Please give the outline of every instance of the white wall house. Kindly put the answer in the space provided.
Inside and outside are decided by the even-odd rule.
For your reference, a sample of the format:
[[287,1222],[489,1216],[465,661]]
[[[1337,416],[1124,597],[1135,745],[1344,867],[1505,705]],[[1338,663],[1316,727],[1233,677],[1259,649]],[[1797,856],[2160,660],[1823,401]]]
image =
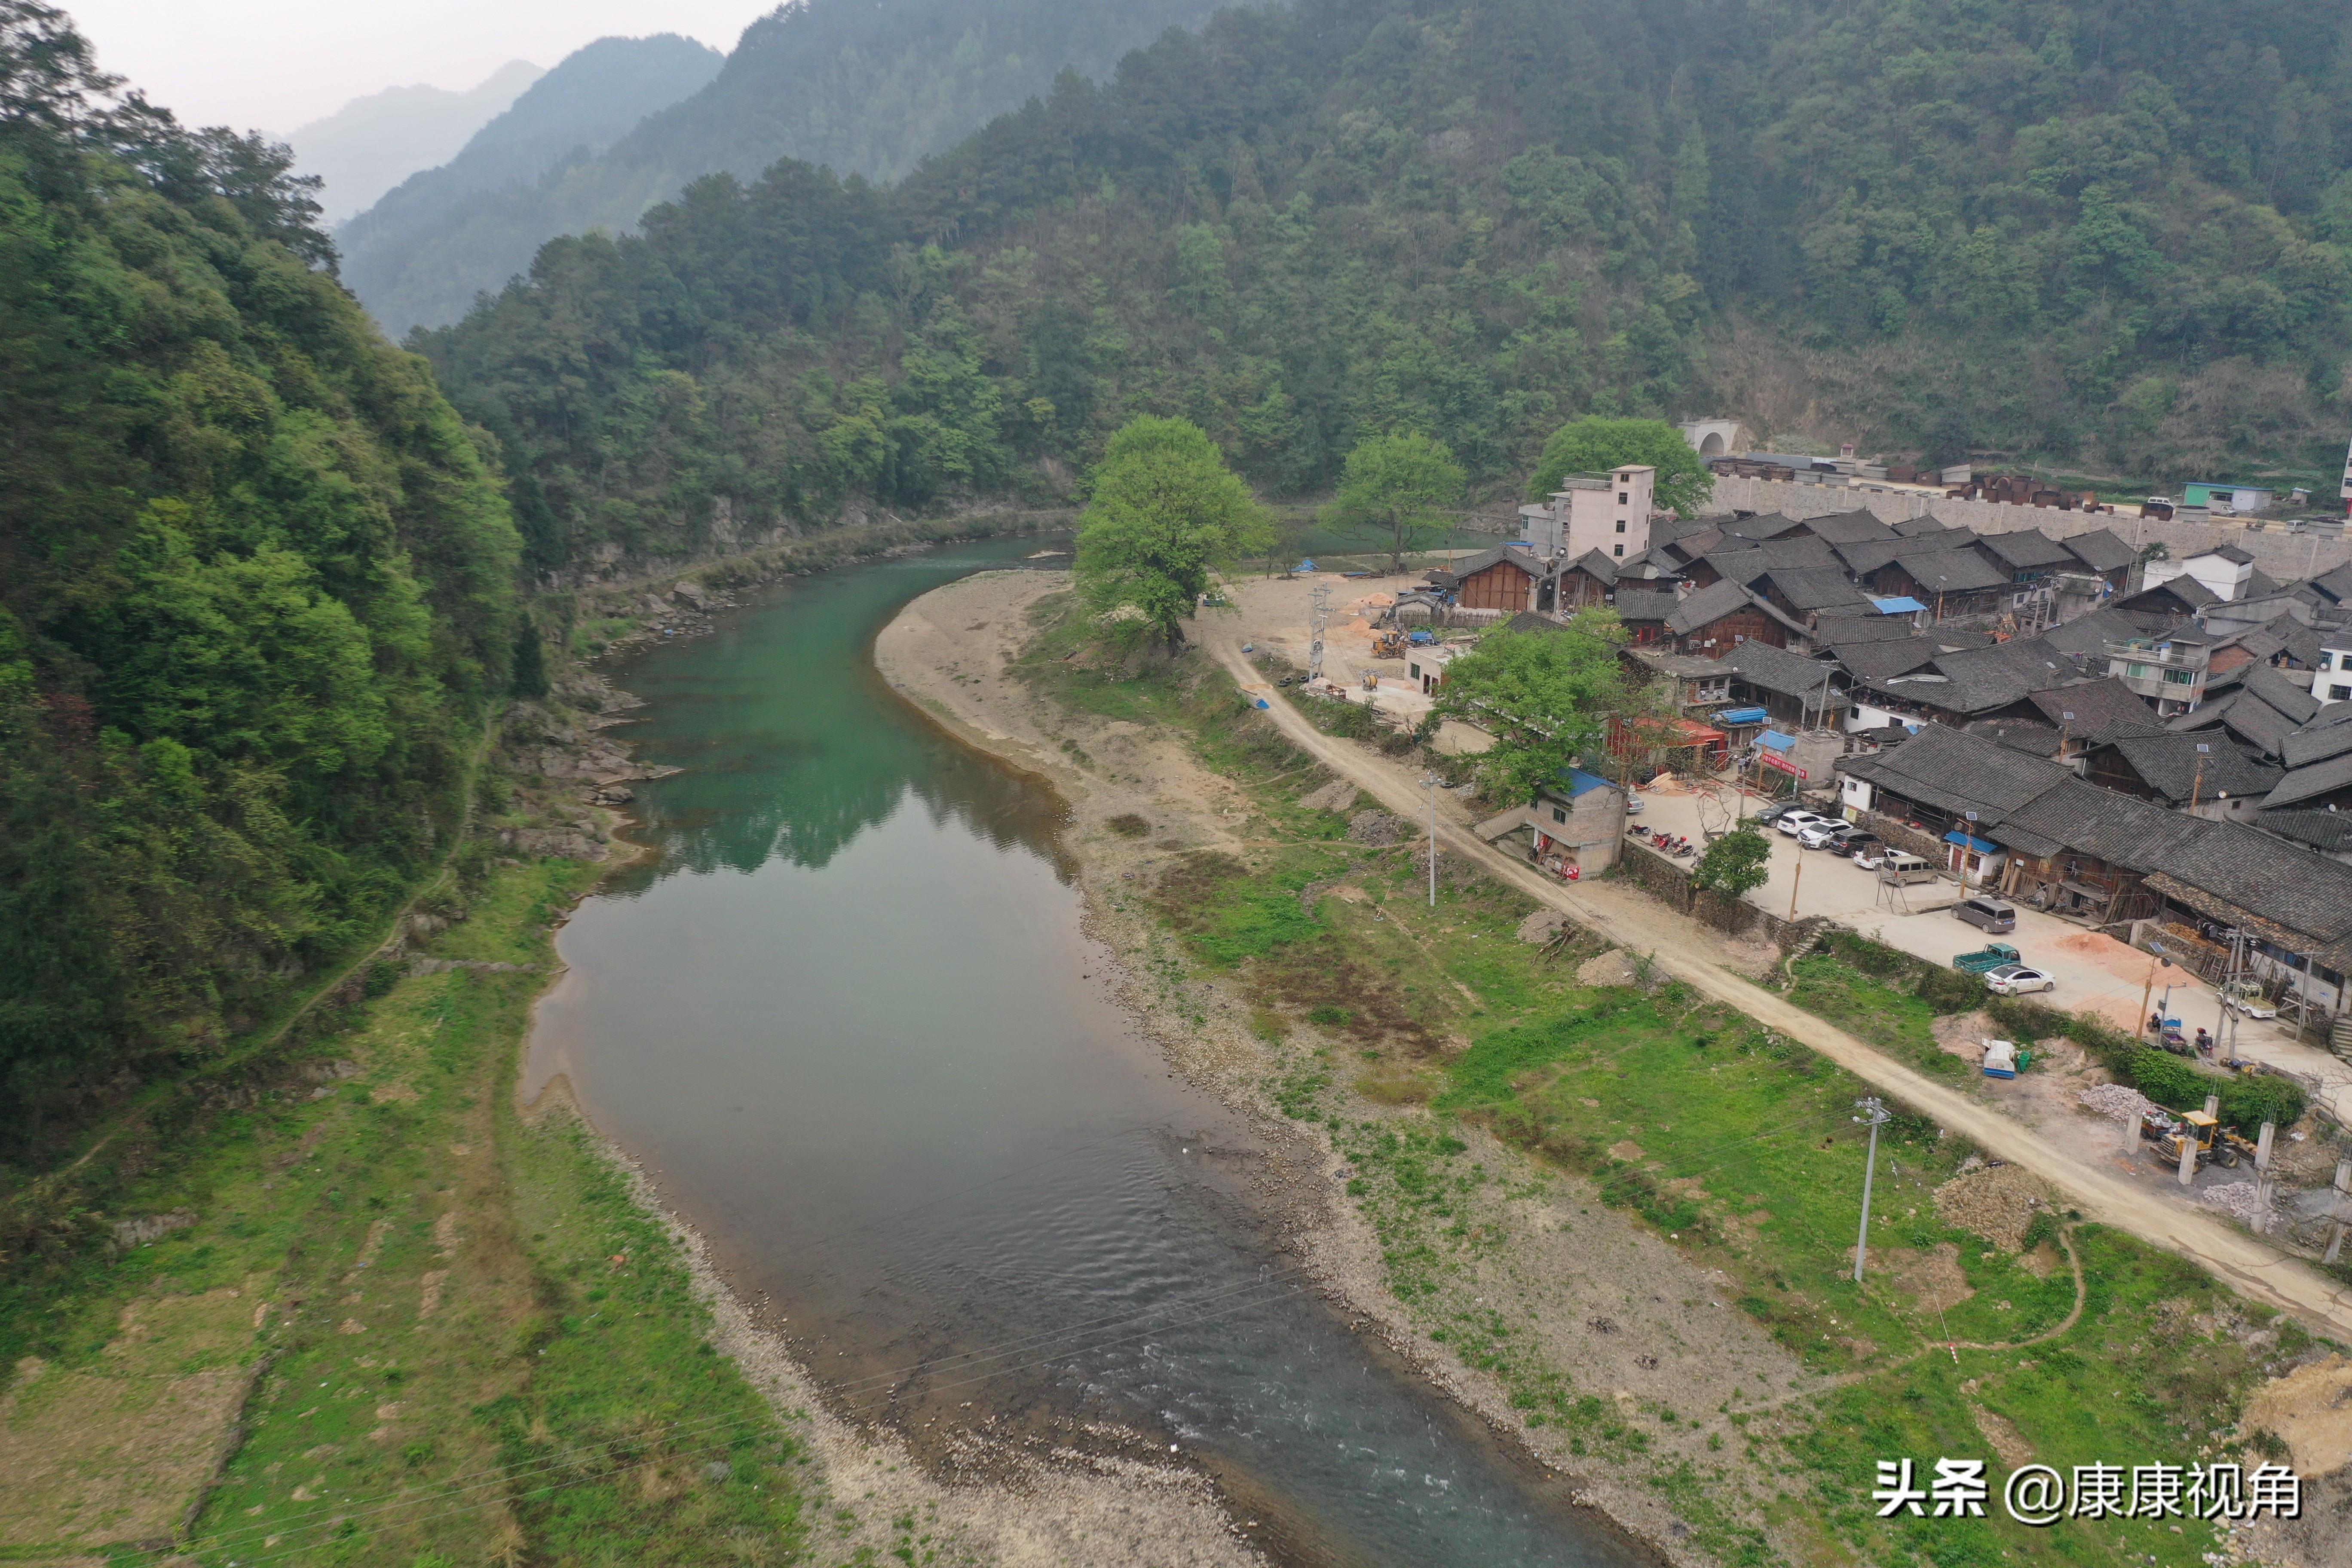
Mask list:
[[2158,560],[2147,563],[2143,569],[2143,586],[2151,587],[2184,575],[2194,579],[2226,602],[2245,598],[2253,567],[2253,556],[2234,546],[2225,545],[2197,552],[2179,560]]
[[2323,647],[2314,676],[2311,690],[2313,697],[2324,705],[2334,701],[2352,700],[2352,637],[2347,637],[2341,645]]
[[1594,550],[1615,560],[1637,559],[1650,550],[1650,514],[1654,502],[1655,469],[1646,465],[1630,465],[1604,473],[1565,476],[1562,489],[1553,493],[1549,506],[1522,508],[1521,518],[1527,540],[1538,557],[1575,560]]

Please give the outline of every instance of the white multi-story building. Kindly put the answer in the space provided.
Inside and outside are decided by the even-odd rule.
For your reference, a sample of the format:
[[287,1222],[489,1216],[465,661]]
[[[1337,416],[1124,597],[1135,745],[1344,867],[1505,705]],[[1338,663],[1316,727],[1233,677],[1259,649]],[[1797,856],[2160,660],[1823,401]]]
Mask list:
[[1646,465],[1627,465],[1604,473],[1568,475],[1548,505],[1523,506],[1520,512],[1524,538],[1538,559],[1576,561],[1594,550],[1614,560],[1635,560],[1650,550],[1650,516],[1654,501],[1655,469]]
[[2314,675],[2311,693],[2322,705],[2339,700],[2352,700],[2352,635],[2347,635],[2337,644],[2323,646]]

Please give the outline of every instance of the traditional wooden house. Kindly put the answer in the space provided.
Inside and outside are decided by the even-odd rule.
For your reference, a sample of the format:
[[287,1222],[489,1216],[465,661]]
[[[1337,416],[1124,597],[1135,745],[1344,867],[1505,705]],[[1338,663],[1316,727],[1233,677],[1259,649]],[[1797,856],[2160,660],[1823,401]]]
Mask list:
[[1461,561],[1452,570],[1452,588],[1457,604],[1464,608],[1499,610],[1513,614],[1542,608],[1539,592],[1551,576],[1551,566],[1518,546],[1505,544]]

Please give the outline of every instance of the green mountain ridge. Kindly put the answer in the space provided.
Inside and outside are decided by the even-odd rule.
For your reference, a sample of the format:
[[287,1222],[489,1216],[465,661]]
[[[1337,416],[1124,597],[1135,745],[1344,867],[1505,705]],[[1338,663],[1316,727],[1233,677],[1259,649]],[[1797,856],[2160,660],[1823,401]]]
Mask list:
[[644,216],[642,236],[555,240],[522,280],[452,328],[418,336],[454,400],[505,444],[532,564],[560,571],[612,547],[656,557],[707,546],[711,520],[793,524],[826,519],[852,494],[920,508],[956,493],[1055,491],[1135,413],[1192,417],[1269,492],[1317,489],[1364,434],[1411,427],[1446,441],[1478,479],[1515,487],[1549,432],[1579,413],[1741,413],[1764,430],[1821,428],[1923,454],[2028,447],[2161,473],[2243,457],[2329,466],[2346,418],[2352,58],[2342,11],[2300,0],[2196,9],[2160,1],[2043,5],[1810,0],[1410,5],[1307,0],[1288,9],[1230,10],[1129,57],[1099,88],[1074,74],[885,190],[788,161],[751,184],[713,176]]
[[780,8],[751,25],[721,69],[700,90],[639,111],[646,118],[612,142],[425,216],[366,215],[348,230],[352,287],[394,335],[456,321],[481,290],[501,289],[547,240],[567,234],[628,231],[650,205],[675,197],[691,180],[718,172],[752,180],[778,159],[792,157],[880,182],[893,180],[991,118],[1047,90],[1065,65],[1089,76],[1107,76],[1123,53],[1172,26],[1196,24],[1213,9],[1213,0],[1149,0],[1111,7],[1066,0],[993,0],[984,7],[948,6],[936,0],[813,0]]
[[514,227],[513,208],[537,201],[550,175],[592,159],[652,113],[692,94],[711,80],[724,59],[717,51],[674,33],[644,37],[598,39],[568,56],[475,134],[447,163],[415,173],[336,231],[343,280],[396,335],[421,320],[451,320],[481,291],[496,289],[525,267],[540,238]]

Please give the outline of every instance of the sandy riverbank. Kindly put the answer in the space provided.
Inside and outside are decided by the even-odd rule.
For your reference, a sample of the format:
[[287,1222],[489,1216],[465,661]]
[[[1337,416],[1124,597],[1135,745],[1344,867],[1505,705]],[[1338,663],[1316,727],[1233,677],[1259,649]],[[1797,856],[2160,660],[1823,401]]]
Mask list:
[[[1031,607],[1068,584],[1063,573],[983,574],[938,589],[908,605],[877,639],[876,663],[892,686],[962,740],[1050,781],[1071,807],[1065,840],[1088,899],[1090,931],[1121,957],[1122,1000],[1160,1042],[1171,1065],[1269,1128],[1309,1180],[1287,1194],[1290,1245],[1332,1296],[1447,1392],[1550,1468],[1573,1477],[1578,1495],[1674,1560],[1698,1563],[1685,1524],[1643,1474],[1591,1471],[1569,1450],[1573,1434],[1559,1426],[1529,1428],[1496,1379],[1465,1367],[1416,1324],[1385,1288],[1379,1241],[1345,1194],[1346,1167],[1319,1133],[1272,1115],[1265,1086],[1274,1063],[1266,1045],[1248,1031],[1249,1005],[1234,990],[1196,978],[1171,982],[1174,951],[1154,921],[1118,910],[1120,888],[1173,853],[1204,849],[1241,854],[1253,805],[1227,781],[1200,765],[1179,738],[1130,722],[1066,712],[1005,671],[1032,637]],[[1623,1413],[1661,1398],[1706,1409],[1762,1385],[1800,1400],[1819,1383],[1724,1297],[1723,1283],[1693,1268],[1657,1238],[1591,1198],[1582,1183],[1550,1173],[1553,1184],[1542,1198],[1496,1196],[1482,1217],[1510,1241],[1462,1280],[1465,1301],[1495,1302],[1540,1337],[1545,1352],[1583,1388],[1605,1392]],[[1734,1456],[1696,1452],[1697,1431],[1653,1433],[1660,1470],[1685,1458],[1717,1470]],[[1541,1176],[1522,1155],[1472,1132],[1488,1166],[1521,1177]],[[1736,1492],[1770,1497],[1769,1479],[1759,1466]],[[1641,1324],[1639,1337],[1590,1329],[1615,1320]],[[1140,816],[1150,832],[1131,837],[1108,824]],[[1365,1116],[1423,1115],[1365,1104]],[[1319,771],[1299,782],[1303,793],[1324,780]]]

